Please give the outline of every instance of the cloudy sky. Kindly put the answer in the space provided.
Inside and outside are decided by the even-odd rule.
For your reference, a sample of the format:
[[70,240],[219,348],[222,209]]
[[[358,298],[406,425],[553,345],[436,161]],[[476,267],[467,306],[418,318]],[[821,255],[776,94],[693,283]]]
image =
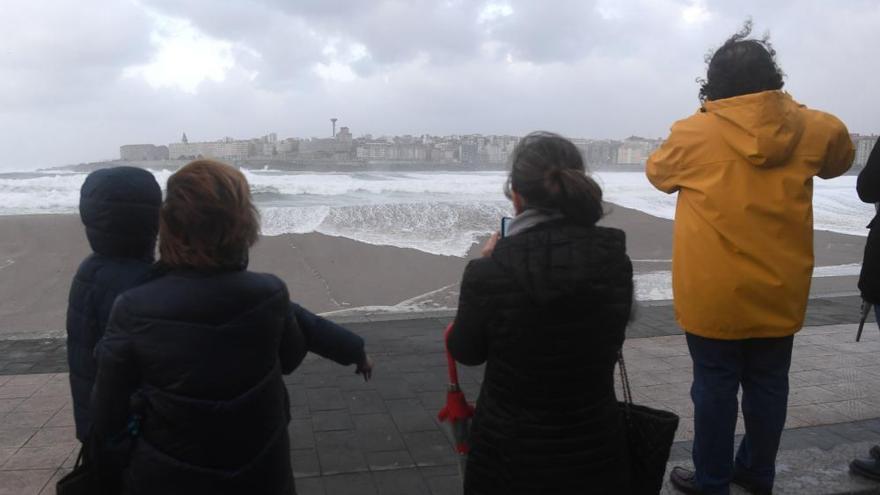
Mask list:
[[185,131],[192,140],[258,136],[275,131],[280,137],[329,135],[329,117],[336,117],[355,134],[520,134],[541,128],[576,137],[664,136],[671,122],[694,111],[698,107],[696,78],[705,71],[704,55],[738,28],[748,16],[753,17],[758,35],[769,29],[786,77],[786,89],[804,104],[838,114],[854,133],[880,132],[880,99],[877,94],[880,0],[445,0],[4,0],[0,12],[0,170],[17,170],[117,157],[120,143],[173,143]]

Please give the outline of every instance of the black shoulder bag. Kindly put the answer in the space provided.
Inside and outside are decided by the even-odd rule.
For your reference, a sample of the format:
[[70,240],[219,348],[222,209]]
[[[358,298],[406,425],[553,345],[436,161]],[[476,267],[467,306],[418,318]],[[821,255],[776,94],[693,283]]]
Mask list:
[[632,486],[634,494],[657,495],[661,489],[668,459],[680,418],[672,412],[635,404],[633,402],[622,350],[618,354],[618,364],[624,397],[624,401],[617,401],[625,420],[627,441],[633,482]]

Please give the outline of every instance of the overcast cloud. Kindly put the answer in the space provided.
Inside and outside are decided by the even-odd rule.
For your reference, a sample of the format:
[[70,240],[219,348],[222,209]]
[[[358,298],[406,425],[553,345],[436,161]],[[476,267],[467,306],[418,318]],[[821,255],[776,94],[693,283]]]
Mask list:
[[276,131],[280,137],[329,135],[329,117],[337,117],[356,134],[521,134],[540,128],[578,137],[665,136],[670,124],[698,108],[696,79],[705,71],[703,57],[752,15],[758,35],[769,29],[790,91],[801,103],[837,114],[856,133],[880,132],[877,49],[880,44],[880,0],[791,0],[787,1],[655,0],[342,1],[335,0],[4,0],[0,13],[0,147],[0,170],[17,170],[117,157],[121,143],[173,143],[185,131],[192,140],[211,140],[229,136],[248,138]]

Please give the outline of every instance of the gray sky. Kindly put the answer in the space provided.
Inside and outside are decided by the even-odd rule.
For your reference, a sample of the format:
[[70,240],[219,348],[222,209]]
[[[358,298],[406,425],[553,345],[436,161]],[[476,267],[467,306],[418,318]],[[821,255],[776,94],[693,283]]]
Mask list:
[[353,134],[521,134],[541,128],[577,137],[665,136],[670,124],[698,108],[696,78],[705,72],[704,54],[721,43],[751,14],[759,35],[768,29],[787,79],[785,88],[804,104],[837,114],[854,133],[880,132],[880,99],[877,95],[880,0],[500,0],[494,1],[187,0],[4,0],[0,20],[0,170],[17,170],[118,157],[118,146],[127,143],[165,144],[178,140],[184,130],[192,140],[258,136],[274,130],[281,137],[328,136],[330,116],[351,127]]

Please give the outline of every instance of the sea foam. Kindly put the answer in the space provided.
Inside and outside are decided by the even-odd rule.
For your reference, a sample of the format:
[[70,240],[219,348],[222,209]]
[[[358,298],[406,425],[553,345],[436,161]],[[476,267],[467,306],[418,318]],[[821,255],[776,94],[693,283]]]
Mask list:
[[[381,172],[329,173],[243,170],[251,185],[255,200],[263,217],[263,235],[316,232],[344,237],[368,243],[416,249],[435,254],[464,256],[477,239],[498,229],[500,217],[511,213],[511,207],[501,191],[507,175],[503,172]],[[82,173],[35,172],[24,174],[0,174],[0,215],[37,214],[75,214],[78,208],[79,190],[86,176]],[[862,236],[867,234],[865,226],[873,216],[873,206],[860,202],[855,192],[856,176],[846,176],[827,181],[816,179],[814,189],[814,224],[817,229]],[[677,197],[659,192],[639,172],[603,172],[596,175],[607,201],[662,218],[673,219]],[[172,172],[168,170],[151,171],[163,187]]]

